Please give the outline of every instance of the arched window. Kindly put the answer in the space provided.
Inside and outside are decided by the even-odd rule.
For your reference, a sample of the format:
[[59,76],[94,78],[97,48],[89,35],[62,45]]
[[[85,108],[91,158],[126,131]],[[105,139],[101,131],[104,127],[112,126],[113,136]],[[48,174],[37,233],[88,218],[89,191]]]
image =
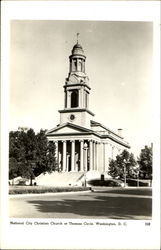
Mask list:
[[72,90],[71,97],[71,108],[78,107],[78,90],[74,90],[73,92]]
[[75,58],[73,61],[73,71],[77,71],[77,62]]
[[78,62],[78,71],[82,71],[82,61],[80,59]]

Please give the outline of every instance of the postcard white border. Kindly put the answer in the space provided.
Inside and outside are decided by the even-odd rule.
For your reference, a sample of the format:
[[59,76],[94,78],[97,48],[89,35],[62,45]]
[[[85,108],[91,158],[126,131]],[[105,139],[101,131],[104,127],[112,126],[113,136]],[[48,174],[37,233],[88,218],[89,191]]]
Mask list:
[[[159,106],[160,94],[159,87],[160,81],[159,77],[160,73],[159,42],[160,37],[159,35],[160,3],[155,1],[145,1],[141,2],[135,1],[117,1],[112,2],[108,1],[37,1],[33,2],[21,1],[6,1],[2,3],[2,75],[1,98],[1,173],[1,208],[2,214],[1,221],[2,249],[158,249],[159,243],[160,231],[159,222],[160,210],[159,205],[160,197],[159,193],[160,187],[160,162],[159,151],[160,146],[159,123]],[[154,105],[154,110],[156,117],[154,132],[154,166],[156,166],[154,177],[155,180],[153,188],[153,212],[154,216],[150,227],[145,227],[144,221],[128,221],[128,227],[114,227],[76,226],[58,227],[60,226],[51,227],[37,226],[30,227],[26,226],[10,226],[8,216],[8,198],[7,194],[8,188],[8,184],[5,177],[9,176],[7,168],[8,164],[8,127],[7,123],[8,119],[9,101],[9,61],[10,49],[9,45],[10,37],[10,20],[14,19],[19,20],[87,20],[132,21],[152,21],[154,25],[154,67],[155,73],[154,78],[155,84],[154,93],[156,97],[156,101]],[[43,221],[39,219],[36,221]]]

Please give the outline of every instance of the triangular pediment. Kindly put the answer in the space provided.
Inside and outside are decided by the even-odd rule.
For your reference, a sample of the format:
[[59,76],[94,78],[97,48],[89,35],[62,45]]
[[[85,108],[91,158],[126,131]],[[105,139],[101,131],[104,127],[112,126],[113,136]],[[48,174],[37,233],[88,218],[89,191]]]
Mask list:
[[56,127],[48,131],[47,130],[47,135],[55,134],[74,133],[88,133],[93,131],[91,130],[86,128],[70,123],[65,123],[67,124],[59,125]]

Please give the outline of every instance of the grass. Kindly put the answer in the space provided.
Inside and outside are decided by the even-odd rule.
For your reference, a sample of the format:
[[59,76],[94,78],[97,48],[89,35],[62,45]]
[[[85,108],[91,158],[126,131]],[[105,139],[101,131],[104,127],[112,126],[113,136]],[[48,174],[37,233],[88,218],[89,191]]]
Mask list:
[[57,187],[41,186],[10,186],[9,189],[9,194],[32,194],[49,193],[65,192],[69,192],[86,191],[91,189],[88,187]]

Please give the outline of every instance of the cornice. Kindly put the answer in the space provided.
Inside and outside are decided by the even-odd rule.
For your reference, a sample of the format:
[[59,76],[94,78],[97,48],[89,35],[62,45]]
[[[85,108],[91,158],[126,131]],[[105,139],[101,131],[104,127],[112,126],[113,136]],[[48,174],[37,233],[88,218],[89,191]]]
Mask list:
[[73,87],[78,86],[82,86],[86,87],[90,90],[92,89],[89,87],[90,86],[84,83],[77,83],[75,84],[67,84],[63,86],[65,89],[69,87],[71,87],[75,86]]
[[61,133],[47,134],[47,137],[52,137],[52,136],[56,137],[63,136],[69,136],[70,139],[70,136],[79,136],[83,135],[81,136],[90,135],[94,135],[101,139],[110,139],[115,142],[127,148],[130,148],[130,145],[126,144],[128,143],[122,142],[120,141],[115,138],[113,138],[113,137],[109,135],[105,136],[100,135],[95,132],[75,132],[77,133],[71,132],[73,133]]
[[69,108],[67,109],[59,110],[59,113],[65,113],[78,112],[86,112],[92,115],[92,116],[96,115],[94,113],[87,109],[75,108],[70,108],[72,109]]

